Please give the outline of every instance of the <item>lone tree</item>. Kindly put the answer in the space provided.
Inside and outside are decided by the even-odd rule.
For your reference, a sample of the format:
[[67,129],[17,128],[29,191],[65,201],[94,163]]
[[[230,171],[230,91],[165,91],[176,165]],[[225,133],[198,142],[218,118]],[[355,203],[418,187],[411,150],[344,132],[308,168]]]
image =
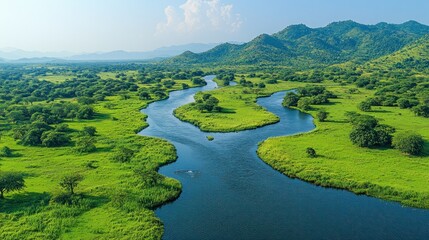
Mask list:
[[313,158],[317,156],[316,152],[314,148],[308,147],[306,150],[306,152],[308,156],[309,157]]
[[402,133],[395,136],[394,137],[392,143],[393,146],[402,152],[405,153],[412,155],[418,155],[422,153],[424,146],[424,141],[421,135],[413,133]]
[[74,190],[83,179],[83,176],[77,173],[72,173],[74,174],[70,174],[63,176],[63,177],[59,183],[61,187],[68,191],[70,195],[72,195],[74,194]]
[[4,199],[4,193],[9,192],[22,190],[25,186],[25,182],[21,173],[7,172],[0,172],[0,199]]
[[318,111],[316,117],[317,115],[317,117],[320,122],[324,122],[327,118],[329,114],[327,111],[322,109],[323,110]]

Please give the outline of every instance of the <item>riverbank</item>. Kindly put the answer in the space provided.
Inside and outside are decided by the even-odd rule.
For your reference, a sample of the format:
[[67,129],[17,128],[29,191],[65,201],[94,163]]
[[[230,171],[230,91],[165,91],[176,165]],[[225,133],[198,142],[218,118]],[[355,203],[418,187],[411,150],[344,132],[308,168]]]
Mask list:
[[[332,100],[332,104],[317,107],[307,112],[315,116],[319,107],[329,112],[329,119],[325,122],[316,121],[317,129],[313,132],[291,136],[271,138],[259,144],[258,153],[261,159],[277,170],[291,177],[296,178],[322,186],[349,190],[357,194],[363,194],[387,200],[396,201],[408,206],[423,208],[429,208],[429,193],[426,182],[429,176],[429,143],[425,141],[425,152],[423,156],[415,157],[406,156],[396,149],[360,148],[352,144],[348,138],[352,127],[346,121],[344,114],[348,111],[358,111],[355,105],[374,93],[364,89],[358,94],[347,94],[348,87],[337,86],[328,88],[340,97]],[[427,129],[427,119],[415,116],[411,111],[392,107],[376,107],[374,111],[365,113],[376,117],[384,124],[390,125],[396,128],[397,132],[413,131],[422,135],[425,139],[429,139],[429,133]],[[317,155],[316,159],[308,157],[305,150],[309,147],[315,148]]]
[[[174,115],[181,120],[192,124],[199,127],[202,131],[209,132],[234,132],[259,128],[268,125],[277,123],[279,119],[276,115],[271,113],[257,104],[255,100],[259,97],[270,96],[272,93],[284,90],[296,88],[305,85],[304,83],[294,82],[282,82],[277,84],[269,84],[262,88],[257,88],[253,89],[239,85],[233,86],[223,87],[215,90],[204,92],[210,94],[219,100],[219,106],[223,108],[221,112],[202,112],[196,108],[192,103],[180,107],[174,110]],[[258,78],[248,79],[255,83],[261,82]]]
[[[261,143],[258,149],[258,154],[261,159],[277,170],[289,176],[326,187],[345,189],[356,193],[399,202],[405,205],[422,208],[429,208],[429,192],[426,187],[429,176],[429,142],[425,141],[425,153],[417,158],[404,155],[395,149],[372,149],[355,147],[349,140],[350,124],[346,122],[344,114],[348,111],[358,111],[356,104],[373,95],[373,91],[361,89],[359,93],[355,94],[347,92],[352,86],[336,86],[331,83],[326,85],[328,89],[338,95],[339,99],[332,99],[330,104],[316,106],[307,112],[315,116],[319,108],[325,109],[329,114],[328,122],[316,122],[317,128],[311,132],[294,136],[271,138]],[[227,114],[223,113],[202,113],[194,109],[189,105],[183,106],[176,110],[176,115],[181,119],[192,123],[204,131],[215,131],[228,132],[265,126],[263,118],[266,111],[257,107],[256,99],[260,94],[243,94],[245,87],[237,86],[210,91],[211,94],[220,100],[219,105],[227,109],[246,108],[246,111],[233,111]],[[427,128],[427,118],[417,117],[409,110],[392,107],[375,107],[374,111],[365,113],[376,117],[384,124],[390,125],[396,128],[397,132],[413,131],[422,135],[425,139],[429,139],[429,132]],[[314,148],[318,154],[318,158],[309,158],[305,151],[308,146]],[[275,84],[276,88],[290,89],[291,86]],[[268,86],[262,93],[268,93],[272,87]],[[265,123],[275,120],[267,118]],[[245,101],[241,101],[243,97],[247,97]],[[242,103],[247,101],[248,105]]]

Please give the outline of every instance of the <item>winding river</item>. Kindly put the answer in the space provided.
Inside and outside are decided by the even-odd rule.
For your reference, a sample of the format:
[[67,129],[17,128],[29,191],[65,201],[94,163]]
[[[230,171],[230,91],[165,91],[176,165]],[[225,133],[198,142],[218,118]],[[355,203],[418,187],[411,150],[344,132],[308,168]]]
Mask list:
[[[148,115],[149,126],[139,134],[163,138],[173,143],[177,149],[178,161],[160,169],[160,173],[179,180],[183,186],[183,192],[177,200],[158,209],[156,213],[165,225],[164,239],[180,240],[205,239],[429,239],[429,211],[403,207],[399,204],[354,194],[346,191],[318,187],[302,181],[289,178],[274,170],[259,159],[256,152],[258,142],[273,136],[289,135],[312,130],[314,126],[312,117],[296,110],[285,109],[280,105],[285,92],[275,93],[271,97],[258,99],[258,104],[280,117],[279,123],[252,130],[230,133],[202,133],[197,127],[179,120],[171,114],[175,108],[193,101],[193,95],[199,91],[210,90],[218,87],[211,76],[207,76],[207,86],[172,92],[168,100],[151,103],[143,112]],[[206,135],[214,136],[214,141],[207,141]]]

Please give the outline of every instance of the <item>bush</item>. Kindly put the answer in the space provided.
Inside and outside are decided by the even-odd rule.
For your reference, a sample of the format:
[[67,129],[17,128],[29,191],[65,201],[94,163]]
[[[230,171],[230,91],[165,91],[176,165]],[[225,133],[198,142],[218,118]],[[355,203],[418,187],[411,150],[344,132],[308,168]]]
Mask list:
[[13,154],[12,155],[12,151],[9,147],[5,146],[1,148],[0,151],[0,156],[3,157],[11,157]]
[[307,97],[306,97],[299,99],[299,100],[297,104],[297,107],[305,111],[310,110],[311,108],[310,103],[311,105],[311,99]]
[[113,155],[112,160],[118,162],[124,163],[126,162],[130,162],[135,153],[134,151],[128,148],[122,147],[120,147],[118,151]]
[[317,115],[317,117],[320,122],[324,122],[327,118],[329,114],[328,112],[324,110],[320,110],[319,112],[318,110],[316,117]]
[[424,141],[421,135],[413,133],[402,133],[397,135],[393,138],[392,145],[399,150],[404,153],[412,155],[418,155],[422,153],[424,146]]
[[90,136],[81,136],[83,137],[78,138],[76,142],[74,150],[78,153],[88,153],[93,152],[96,150],[96,146],[95,145],[96,141],[94,137]]
[[95,135],[97,131],[95,127],[91,126],[85,126],[82,131],[83,134],[91,136],[95,136]]
[[50,131],[44,131],[41,137],[42,145],[48,147],[57,147],[66,145],[70,143],[70,137],[65,134],[61,132],[57,132],[57,131],[52,130]]
[[286,107],[296,107],[298,103],[299,99],[299,96],[293,92],[288,92],[284,98],[283,101],[282,105]]
[[313,158],[317,156],[315,149],[314,149],[310,147],[309,146],[306,150],[307,156]]
[[364,101],[358,104],[358,109],[364,112],[366,112],[371,111],[372,105],[370,101]]

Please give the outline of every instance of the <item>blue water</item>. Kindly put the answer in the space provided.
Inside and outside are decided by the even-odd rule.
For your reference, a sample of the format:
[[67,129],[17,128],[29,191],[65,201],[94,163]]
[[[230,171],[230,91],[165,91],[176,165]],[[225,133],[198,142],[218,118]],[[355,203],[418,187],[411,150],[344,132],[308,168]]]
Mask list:
[[[213,89],[218,86],[212,81],[213,75],[205,78],[208,84],[204,87],[172,92],[169,99],[150,104],[148,108],[142,111],[148,115],[149,126],[139,134],[167,139],[177,147],[178,161],[160,169],[160,173],[179,180],[183,186],[183,192],[177,200],[158,209],[156,213],[165,225],[164,239],[180,240],[205,239],[429,239],[429,211],[403,207],[398,204],[364,196],[359,196],[346,191],[318,187],[302,181],[289,178],[274,170],[259,159],[256,154],[257,144],[261,141],[273,136],[289,135],[312,130],[314,126],[312,117],[299,111],[282,108],[281,102],[285,92],[275,93],[271,97],[258,99],[258,104],[280,117],[281,122],[258,129],[232,133],[205,133],[189,123],[182,122],[172,115],[173,109],[193,101],[193,96],[196,92]],[[206,135],[214,136],[214,141],[207,141]]]

